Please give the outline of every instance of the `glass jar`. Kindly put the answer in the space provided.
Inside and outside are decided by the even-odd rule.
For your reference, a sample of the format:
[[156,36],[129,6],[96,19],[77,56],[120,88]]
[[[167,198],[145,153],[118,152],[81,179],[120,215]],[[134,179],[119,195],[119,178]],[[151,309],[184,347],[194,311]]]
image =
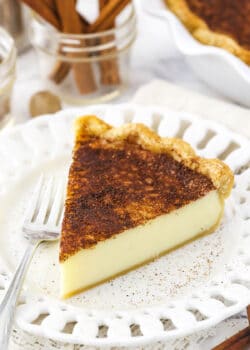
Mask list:
[[12,38],[4,29],[0,27],[0,129],[7,125],[11,120],[10,107],[10,102],[13,86],[15,80],[16,64],[16,49],[14,44],[14,40]]
[[136,18],[134,6],[131,4],[116,18],[116,25],[114,29],[91,34],[66,34],[58,32],[39,17],[34,16],[31,22],[31,41],[37,51],[40,67],[41,78],[46,81],[48,88],[59,95],[66,102],[72,104],[85,104],[103,102],[117,97],[129,84],[130,58],[131,47],[136,37]]

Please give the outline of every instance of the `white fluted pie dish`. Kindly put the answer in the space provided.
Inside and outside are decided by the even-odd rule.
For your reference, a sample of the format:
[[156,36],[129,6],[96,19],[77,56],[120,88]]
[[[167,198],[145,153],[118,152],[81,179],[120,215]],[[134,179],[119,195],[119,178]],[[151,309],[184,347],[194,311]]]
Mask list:
[[148,0],[143,2],[143,6],[146,12],[165,21],[168,26],[174,46],[178,51],[186,60],[187,63],[197,76],[211,87],[221,93],[221,94],[239,104],[250,107],[250,67],[234,55],[221,48],[210,46],[202,44],[195,39],[193,37],[177,17],[170,11],[168,9],[163,0]]

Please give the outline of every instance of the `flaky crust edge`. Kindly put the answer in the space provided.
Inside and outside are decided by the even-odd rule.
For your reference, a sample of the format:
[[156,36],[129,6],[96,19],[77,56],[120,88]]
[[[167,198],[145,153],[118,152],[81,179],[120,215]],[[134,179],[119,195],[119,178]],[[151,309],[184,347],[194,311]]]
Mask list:
[[75,133],[76,143],[82,141],[86,140],[92,137],[99,137],[110,142],[115,141],[121,141],[128,140],[139,145],[143,148],[158,153],[166,153],[172,156],[177,161],[182,163],[186,166],[210,178],[220,195],[224,199],[230,195],[234,181],[234,176],[230,168],[225,163],[218,159],[207,159],[197,156],[192,147],[186,142],[181,139],[175,138],[166,138],[158,136],[154,131],[142,124],[124,124],[123,126],[115,128],[106,123],[94,115],[90,115],[80,117],[75,120]]
[[169,8],[182,22],[189,31],[197,40],[206,45],[216,46],[224,49],[228,51],[239,58],[247,64],[250,65],[250,51],[244,48],[235,40],[226,34],[222,34],[212,31],[204,21],[190,10],[186,1],[187,0],[164,0]]

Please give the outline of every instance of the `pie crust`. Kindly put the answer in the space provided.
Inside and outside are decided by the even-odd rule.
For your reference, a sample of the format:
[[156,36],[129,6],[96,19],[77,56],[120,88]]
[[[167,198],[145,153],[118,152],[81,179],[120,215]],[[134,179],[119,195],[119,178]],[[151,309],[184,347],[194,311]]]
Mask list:
[[234,181],[234,176],[230,168],[225,163],[218,159],[207,159],[197,156],[192,147],[186,142],[178,138],[164,138],[159,136],[153,131],[144,125],[142,124],[126,124],[118,128],[114,128],[109,125],[95,116],[83,116],[75,120],[75,126],[76,142],[95,136],[105,139],[111,142],[116,141],[124,141],[128,139],[139,145],[143,148],[158,153],[166,153],[172,156],[176,161],[181,162],[186,166],[210,178],[215,187],[223,198],[227,198],[230,194]]
[[200,17],[191,11],[186,0],[164,0],[169,8],[182,22],[187,28],[193,36],[195,38],[203,44],[208,45],[219,47],[224,49],[228,51],[239,58],[247,64],[250,65],[250,50],[241,46],[235,39],[228,35],[211,30],[205,21]]

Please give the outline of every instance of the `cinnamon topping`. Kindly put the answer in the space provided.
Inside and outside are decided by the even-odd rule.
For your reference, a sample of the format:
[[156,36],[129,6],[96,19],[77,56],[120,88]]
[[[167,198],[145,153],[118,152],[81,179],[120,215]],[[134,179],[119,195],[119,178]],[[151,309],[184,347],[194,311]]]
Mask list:
[[193,170],[172,158],[169,154],[157,153],[144,149],[138,144],[120,141],[111,142],[97,137],[91,137],[90,139],[78,141],[75,148],[74,159],[70,171],[65,216],[63,224],[61,243],[60,260],[63,261],[81,249],[91,247],[98,243],[114,236],[128,229],[144,224],[149,220],[163,214],[168,213],[202,197],[215,188],[212,182],[208,177]]
[[186,0],[190,10],[205,21],[209,28],[215,32],[222,34],[226,34],[230,36],[235,40],[243,47],[250,50],[250,4],[249,0],[240,0],[242,1],[232,0]]

